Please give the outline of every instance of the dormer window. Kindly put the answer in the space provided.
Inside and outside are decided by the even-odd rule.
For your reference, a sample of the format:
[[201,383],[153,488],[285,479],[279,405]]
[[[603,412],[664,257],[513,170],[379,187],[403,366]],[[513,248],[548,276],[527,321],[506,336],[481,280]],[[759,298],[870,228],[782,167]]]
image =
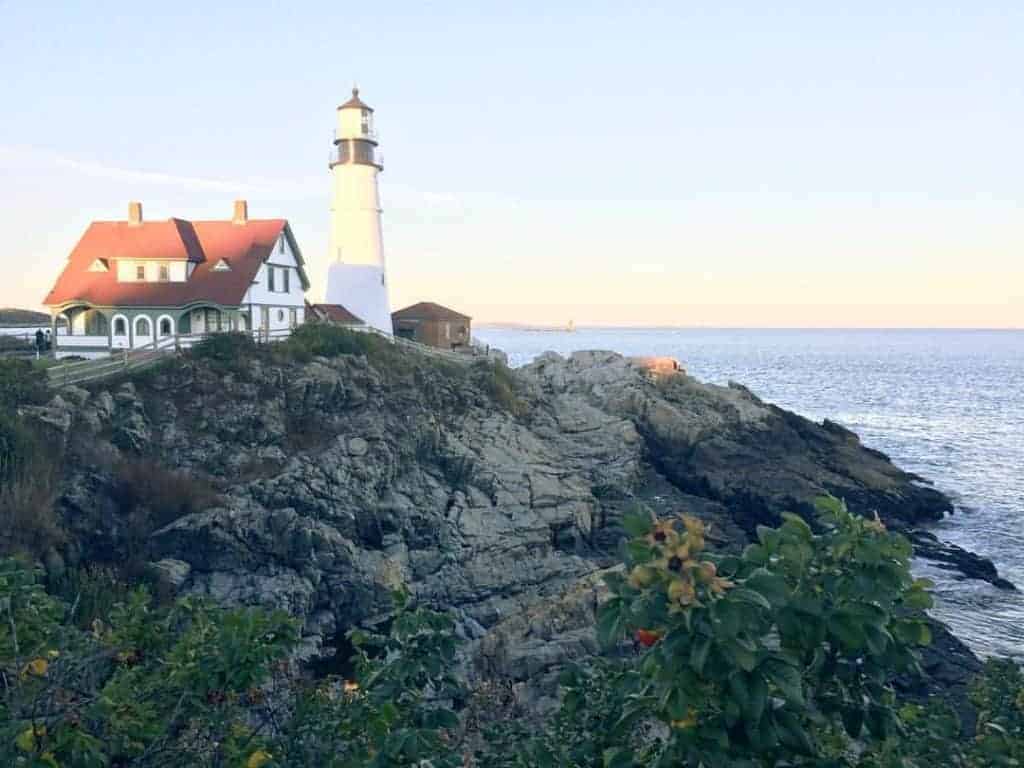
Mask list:
[[160,263],[158,266],[158,282],[170,282],[170,274],[169,265],[166,263]]
[[146,277],[145,265],[141,264],[137,264],[135,270],[135,276],[137,281],[145,281]]
[[220,272],[229,271],[231,270],[230,264],[224,259],[221,259],[213,266],[212,271]]

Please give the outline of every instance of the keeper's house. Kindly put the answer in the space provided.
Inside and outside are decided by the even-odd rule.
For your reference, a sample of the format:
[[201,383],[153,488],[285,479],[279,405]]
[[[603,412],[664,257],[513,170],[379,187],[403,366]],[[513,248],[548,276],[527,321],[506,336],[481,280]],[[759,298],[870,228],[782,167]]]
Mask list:
[[303,259],[286,219],[249,220],[247,202],[235,201],[233,218],[222,221],[190,221],[174,218],[162,221],[143,221],[141,203],[130,203],[128,221],[92,222],[72,252],[66,266],[44,301],[55,324],[61,317],[67,321],[67,333],[54,334],[56,356],[100,357],[115,350],[176,343],[190,343],[208,333],[236,330],[272,337],[283,335],[305,320],[305,292],[309,286]]

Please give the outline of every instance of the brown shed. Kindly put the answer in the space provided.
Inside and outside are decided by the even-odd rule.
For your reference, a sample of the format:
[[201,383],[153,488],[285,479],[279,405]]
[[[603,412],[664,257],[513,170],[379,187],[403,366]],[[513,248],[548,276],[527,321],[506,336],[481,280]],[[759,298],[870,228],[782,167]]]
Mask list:
[[397,336],[413,340],[427,345],[444,349],[455,349],[469,347],[471,338],[471,318],[448,308],[432,302],[421,302],[392,313],[393,332]]

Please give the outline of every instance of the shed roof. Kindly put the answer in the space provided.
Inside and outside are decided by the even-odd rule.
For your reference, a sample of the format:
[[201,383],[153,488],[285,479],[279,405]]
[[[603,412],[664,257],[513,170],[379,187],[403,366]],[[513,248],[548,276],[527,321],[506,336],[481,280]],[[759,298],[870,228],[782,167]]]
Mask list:
[[457,312],[451,309],[432,302],[420,302],[397,311],[392,314],[392,320],[471,320],[471,317]]

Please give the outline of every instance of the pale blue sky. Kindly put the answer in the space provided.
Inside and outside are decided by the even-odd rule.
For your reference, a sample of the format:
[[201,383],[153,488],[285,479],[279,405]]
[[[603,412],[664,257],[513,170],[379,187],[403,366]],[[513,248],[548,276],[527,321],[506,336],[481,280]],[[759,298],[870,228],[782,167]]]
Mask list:
[[0,219],[9,243],[0,262],[0,304],[37,305],[88,220],[123,218],[128,199],[142,199],[147,217],[226,217],[233,197],[247,196],[253,216],[286,216],[310,262],[322,265],[327,246],[329,180],[326,163],[335,109],[356,79],[376,112],[384,156],[385,239],[395,303],[434,299],[491,320],[758,325],[1024,325],[1024,4],[1015,3],[481,3],[0,2]]

